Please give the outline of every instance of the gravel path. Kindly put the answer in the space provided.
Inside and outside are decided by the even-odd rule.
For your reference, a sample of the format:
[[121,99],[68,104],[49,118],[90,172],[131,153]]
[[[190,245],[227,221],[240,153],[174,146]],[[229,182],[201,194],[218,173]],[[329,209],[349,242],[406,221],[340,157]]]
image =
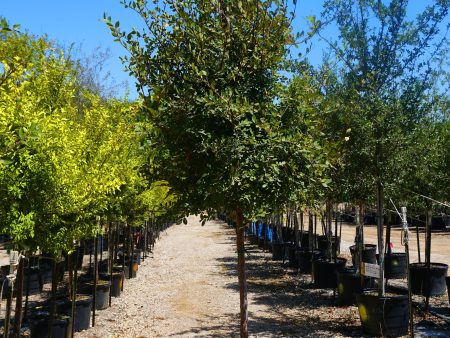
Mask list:
[[79,337],[151,337],[230,336],[230,332],[238,332],[239,295],[231,285],[235,285],[236,279],[234,273],[228,274],[223,263],[224,257],[233,257],[235,252],[231,229],[218,222],[208,222],[203,228],[196,217],[190,217],[188,225],[176,225],[168,229],[155,245],[153,258],[148,258],[140,265],[137,278],[125,281],[124,291],[119,298],[113,298],[111,308],[103,311],[97,311],[96,326],[75,335]]

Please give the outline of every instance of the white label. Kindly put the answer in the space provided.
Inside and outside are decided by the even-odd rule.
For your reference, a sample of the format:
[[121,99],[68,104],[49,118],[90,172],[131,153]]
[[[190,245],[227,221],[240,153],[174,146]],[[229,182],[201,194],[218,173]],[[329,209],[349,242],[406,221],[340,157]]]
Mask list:
[[362,275],[370,277],[379,278],[380,270],[380,266],[376,264],[364,263],[363,266],[363,268],[361,272]]

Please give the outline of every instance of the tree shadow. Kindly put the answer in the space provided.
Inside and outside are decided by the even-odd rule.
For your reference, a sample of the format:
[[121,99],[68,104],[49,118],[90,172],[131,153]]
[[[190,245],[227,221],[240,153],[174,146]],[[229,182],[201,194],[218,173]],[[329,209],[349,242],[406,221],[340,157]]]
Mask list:
[[[250,302],[249,307],[249,332],[258,336],[319,337],[334,337],[338,335],[349,337],[366,337],[362,332],[356,307],[338,307],[332,290],[317,289],[311,281],[310,275],[300,275],[296,269],[289,268],[287,262],[272,260],[271,253],[263,252],[255,245],[246,245],[246,262],[247,282]],[[237,277],[237,261],[235,256],[216,259],[224,268],[221,272],[235,277],[235,282],[228,283],[225,287],[239,292]],[[257,308],[253,313],[252,309]]]

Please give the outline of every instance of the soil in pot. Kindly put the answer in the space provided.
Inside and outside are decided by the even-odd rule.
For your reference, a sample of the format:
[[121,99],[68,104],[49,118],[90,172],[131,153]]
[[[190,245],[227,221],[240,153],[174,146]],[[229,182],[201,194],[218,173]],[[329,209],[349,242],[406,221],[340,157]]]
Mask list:
[[[95,302],[95,310],[103,310],[109,307],[109,300],[110,288],[111,284],[109,281],[99,280],[97,283]],[[89,282],[79,287],[79,292],[82,294],[92,295],[94,288],[94,282]]]
[[430,263],[429,267],[424,263],[410,263],[411,288],[411,292],[416,295],[431,296],[436,296],[443,295],[446,290],[446,277],[448,269],[448,265],[440,263]]
[[336,272],[344,268],[347,261],[345,258],[336,258],[336,263],[334,258],[330,261],[323,259],[319,259],[313,260],[312,265],[312,271],[314,282],[315,287],[320,288],[337,288],[337,281]]
[[385,255],[385,261],[384,259],[385,269],[384,267],[385,273],[385,279],[401,279],[406,278],[407,272],[406,257],[406,253],[397,253],[393,253]]
[[302,273],[307,274],[311,274],[312,272],[312,261],[321,257],[322,257],[322,254],[320,250],[316,250],[310,251],[306,249],[301,249],[296,251],[297,258],[299,271]]
[[384,297],[379,297],[377,291],[373,290],[368,290],[356,295],[362,328],[367,333],[376,336],[398,337],[407,335],[408,331],[409,316],[408,299],[408,295],[394,295],[389,294]]
[[[46,311],[40,311],[33,314],[30,319],[30,332],[31,330],[30,338],[47,338],[49,334],[48,330],[49,326],[50,314]],[[53,321],[52,334],[52,338],[67,338],[71,337],[71,324],[70,317],[61,315],[56,315]]]
[[[362,261],[366,263],[375,264],[377,264],[376,252],[377,246],[373,244],[364,244],[364,247],[361,254],[362,254]],[[355,245],[349,247],[351,253],[352,259],[352,263],[355,268],[359,268],[355,265],[357,265],[358,247]]]
[[[118,297],[120,296],[123,280],[123,273],[121,272],[113,272],[112,274],[111,295],[113,297]],[[111,275],[109,274],[100,274],[100,279],[103,280],[110,281],[111,279]]]
[[[364,276],[362,280],[361,279],[360,275],[357,274],[355,268],[345,268],[345,267],[338,271],[337,272],[337,287],[338,293],[337,300],[340,305],[352,305],[356,304],[356,294],[361,292],[365,289],[370,288],[374,286],[374,281],[371,277]],[[363,285],[361,287],[361,280]]]
[[[78,332],[89,328],[90,324],[91,313],[92,303],[92,296],[88,295],[78,295],[75,304],[75,312],[74,331]],[[71,316],[72,306],[72,302],[68,299],[57,301],[57,311],[61,314],[63,314],[67,316]]]
[[283,260],[284,258],[284,243],[280,243],[274,242],[272,244],[272,259],[275,260]]

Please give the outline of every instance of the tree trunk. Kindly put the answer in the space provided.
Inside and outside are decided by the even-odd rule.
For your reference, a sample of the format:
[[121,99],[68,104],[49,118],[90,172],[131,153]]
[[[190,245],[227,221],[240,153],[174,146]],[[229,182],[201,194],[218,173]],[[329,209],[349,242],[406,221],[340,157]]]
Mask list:
[[377,233],[378,241],[379,263],[380,268],[379,279],[379,297],[384,296],[385,292],[384,275],[384,227],[383,207],[384,209],[383,202],[384,197],[383,194],[383,187],[381,182],[378,178],[377,183]]
[[[20,330],[22,322],[22,301],[23,297],[24,265],[24,258],[19,257],[19,263],[17,273],[16,286],[17,290],[16,303],[15,312],[14,333],[13,337],[20,337]],[[30,274],[29,274],[27,279],[30,279]],[[31,268],[29,268],[30,273],[31,272]]]
[[432,218],[432,212],[431,207],[428,211],[427,209],[426,218],[426,234],[425,253],[425,262],[428,268],[429,266],[430,268],[431,256],[431,238]]
[[50,310],[50,314],[48,330],[50,338],[53,337],[53,325],[55,320],[56,312],[56,294],[58,286],[59,274],[59,269],[58,265],[59,259],[60,257],[55,256],[52,261],[52,276],[51,293]]
[[294,209],[293,219],[294,225],[294,247],[295,249],[299,247],[299,226],[297,209]]
[[236,228],[236,240],[238,256],[238,275],[240,295],[240,334],[241,338],[248,338],[248,314],[247,291],[247,286],[245,264],[245,256],[244,235],[243,214],[242,210],[238,207],[236,210],[237,227]]

